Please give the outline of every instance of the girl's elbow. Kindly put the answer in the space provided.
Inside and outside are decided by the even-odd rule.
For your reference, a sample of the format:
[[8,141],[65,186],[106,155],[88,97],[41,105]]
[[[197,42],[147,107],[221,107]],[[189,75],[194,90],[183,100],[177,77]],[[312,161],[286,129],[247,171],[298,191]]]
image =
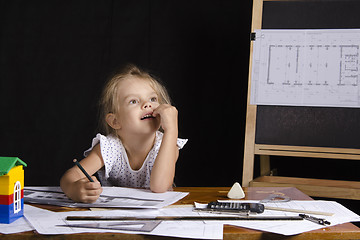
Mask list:
[[155,193],[163,193],[167,191],[172,187],[170,186],[168,186],[164,184],[150,184],[150,190]]

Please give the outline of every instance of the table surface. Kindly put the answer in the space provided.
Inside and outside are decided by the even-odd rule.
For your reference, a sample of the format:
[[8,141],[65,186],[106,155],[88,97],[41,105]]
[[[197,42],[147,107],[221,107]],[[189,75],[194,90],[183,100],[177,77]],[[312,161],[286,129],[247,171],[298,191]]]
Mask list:
[[[224,226],[224,234],[223,239],[227,239],[231,240],[236,239],[249,239],[253,240],[268,239],[289,239],[293,240],[334,239],[360,239],[360,228],[359,228],[351,223],[346,223],[330,227],[320,229],[288,237],[276,234],[227,225]],[[33,231],[21,233],[4,235],[0,235],[0,239],[23,240],[45,239],[78,240],[99,240],[122,239],[170,239],[167,237],[136,234],[106,233],[87,233],[63,235],[55,235],[51,236],[41,235]],[[176,203],[174,204],[193,204],[194,201],[206,203],[221,199],[228,199],[226,196],[230,188],[226,187],[176,187],[173,191],[189,192],[190,194]],[[287,187],[251,187],[243,189],[247,200],[260,200],[265,198],[270,194],[277,194],[289,197],[294,200],[311,200],[311,198],[295,188]],[[33,205],[46,209],[56,211],[83,210],[85,209],[79,209],[59,207],[55,206],[39,205]],[[177,239],[181,238],[173,238]]]

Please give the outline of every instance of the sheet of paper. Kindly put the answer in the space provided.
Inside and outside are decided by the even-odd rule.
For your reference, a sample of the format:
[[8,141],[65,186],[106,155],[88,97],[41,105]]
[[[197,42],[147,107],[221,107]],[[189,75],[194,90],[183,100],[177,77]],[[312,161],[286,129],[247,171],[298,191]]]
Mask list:
[[149,190],[117,187],[103,187],[103,191],[100,197],[96,202],[91,204],[81,203],[76,203],[69,199],[62,191],[60,187],[24,187],[24,201],[27,203],[35,203],[71,207],[110,207],[133,208],[161,208],[169,205],[185,197],[189,193],[170,191],[163,193],[154,193]]
[[322,29],[320,30],[255,30],[256,38],[254,42],[253,54],[251,88],[251,104],[264,105],[322,106],[339,107],[360,107],[360,93],[359,89],[360,59],[360,29]]
[[22,217],[9,224],[0,224],[0,233],[5,234],[10,234],[29,231],[35,230],[34,229],[28,221],[23,217]]
[[[221,239],[223,234],[223,225],[226,224],[275,233],[285,235],[293,235],[326,227],[306,220],[298,221],[260,221],[256,220],[246,221],[239,221],[163,221],[151,232],[147,234],[188,238],[213,239]],[[65,227],[60,227],[57,225],[63,225],[69,222],[74,223],[88,223],[88,221],[65,221],[66,216],[111,216],[134,217],[176,216],[194,216],[217,215],[209,213],[194,212],[192,207],[181,208],[143,209],[128,210],[94,211],[96,212],[87,211],[53,212],[25,205],[25,215],[27,219],[40,234],[68,234],[86,232],[119,232],[136,234],[139,232],[109,230],[93,229],[85,229]],[[292,201],[283,203],[266,203],[265,206],[271,206],[280,208],[301,209],[311,211],[329,212],[334,214],[333,216],[311,215],[319,218],[323,218],[330,222],[332,226],[343,223],[354,221],[360,221],[360,216],[334,201]],[[298,215],[297,213],[280,211],[266,210],[261,216],[294,216]],[[239,201],[242,202],[256,202],[254,201]],[[97,221],[91,221],[92,223]]]
[[[25,205],[25,216],[38,233],[50,235],[55,234],[69,234],[87,232],[111,232],[135,234],[139,234],[139,232],[116,230],[93,229],[83,228],[61,227],[59,225],[86,223],[95,223],[98,221],[67,221],[64,219],[68,216],[111,216],[134,217],[176,216],[188,215],[193,216],[198,214],[192,211],[192,208],[164,208],[160,210],[149,209],[125,210],[91,211],[53,212],[37,208],[29,205]],[[143,234],[188,238],[209,239],[222,239],[223,235],[223,224],[204,223],[203,221],[162,221],[151,233],[140,232]]]
[[[328,216],[309,214],[307,214],[319,218],[323,218],[330,222],[332,226],[348,222],[360,221],[360,216],[338,203],[334,201],[288,201],[290,202],[264,203],[265,207],[270,206],[279,208],[296,209],[311,211],[317,211],[321,212],[334,213],[334,216]],[[326,226],[311,222],[307,220],[301,221],[233,221],[226,223],[228,224],[253,229],[275,233],[285,235],[293,235],[326,227]],[[262,216],[297,216],[299,213],[281,211],[265,210]]]
[[[214,222],[196,221],[163,221],[153,232],[153,234],[164,236],[170,236],[166,234],[171,232],[171,236],[174,236],[199,239],[223,239],[223,224],[219,224]],[[160,209],[159,216],[170,216],[174,217],[187,216],[199,216],[200,214],[193,211],[193,207],[181,207],[177,208],[175,207],[173,208],[166,208]]]
[[[54,212],[32,206],[26,204],[25,206],[24,213],[25,217],[36,230],[39,234],[69,234],[85,232],[120,232],[115,230],[88,229],[82,228],[74,228],[62,227],[58,225],[66,225],[67,221],[65,220],[67,216],[120,216],[143,216],[141,215],[152,217],[150,216],[155,216],[159,213],[157,209],[150,209],[128,210],[120,210],[98,211],[93,212],[91,211],[81,211],[59,212]],[[81,223],[89,223],[86,221],[70,221],[74,224]],[[90,222],[96,222],[95,220]]]

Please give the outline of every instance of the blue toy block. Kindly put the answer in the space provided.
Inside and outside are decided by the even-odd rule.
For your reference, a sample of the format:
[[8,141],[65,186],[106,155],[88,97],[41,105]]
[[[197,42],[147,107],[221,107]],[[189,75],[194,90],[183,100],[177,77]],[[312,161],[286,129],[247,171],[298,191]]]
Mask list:
[[23,217],[24,203],[23,199],[21,199],[21,209],[19,212],[15,213],[14,212],[14,205],[13,203],[9,205],[0,205],[0,223],[8,223],[6,224],[13,222],[19,218]]

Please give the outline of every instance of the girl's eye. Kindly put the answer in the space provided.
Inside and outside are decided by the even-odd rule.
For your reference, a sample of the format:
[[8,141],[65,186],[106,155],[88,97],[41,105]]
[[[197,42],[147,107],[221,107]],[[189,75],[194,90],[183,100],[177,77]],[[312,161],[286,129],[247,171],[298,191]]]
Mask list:
[[150,102],[157,102],[157,97],[152,97],[150,100]]
[[136,104],[137,102],[137,100],[133,99],[135,100],[131,100],[130,99],[129,104]]

